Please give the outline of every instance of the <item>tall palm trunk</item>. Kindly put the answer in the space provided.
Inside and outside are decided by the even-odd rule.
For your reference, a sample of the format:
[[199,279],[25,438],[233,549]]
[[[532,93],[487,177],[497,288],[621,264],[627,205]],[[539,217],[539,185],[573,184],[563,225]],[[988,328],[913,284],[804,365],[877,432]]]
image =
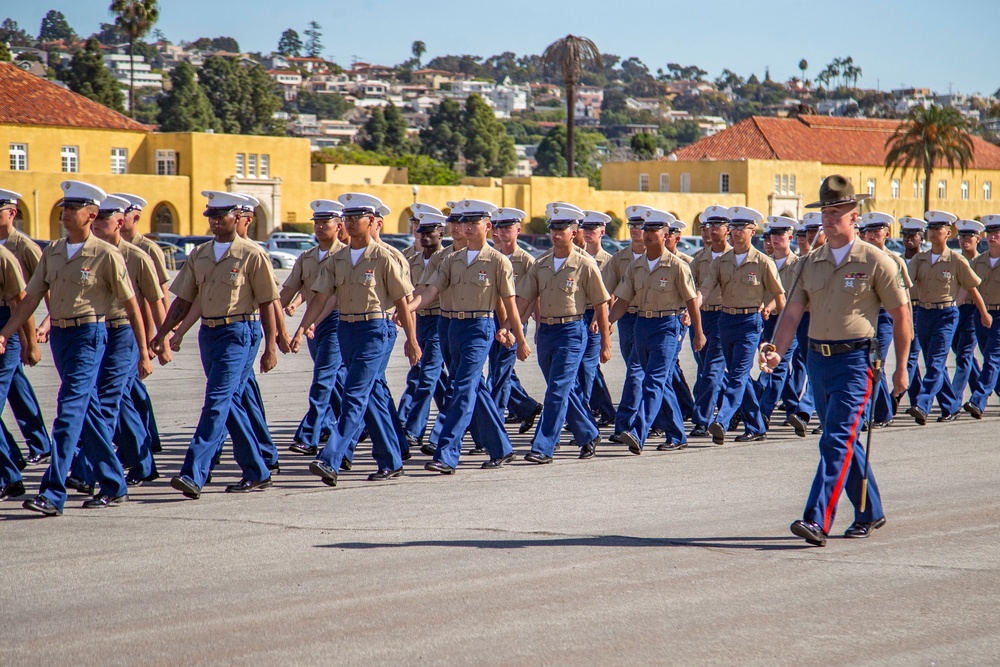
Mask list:
[[930,189],[931,185],[932,169],[925,169],[925,181],[924,204],[924,212],[930,210],[930,204],[929,206],[930,196]]
[[567,101],[567,173],[568,177],[574,177],[575,157],[575,144],[574,140],[575,120],[575,82],[566,81]]
[[130,78],[129,87],[129,105],[130,117],[134,119],[135,117],[134,92],[134,45],[135,37],[130,36],[129,50],[130,62],[130,70],[129,74]]

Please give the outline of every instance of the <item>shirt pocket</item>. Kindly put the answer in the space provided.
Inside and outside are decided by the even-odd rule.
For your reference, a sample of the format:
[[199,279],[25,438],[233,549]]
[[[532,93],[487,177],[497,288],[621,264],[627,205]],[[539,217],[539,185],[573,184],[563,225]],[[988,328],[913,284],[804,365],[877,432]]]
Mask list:
[[743,275],[740,281],[743,284],[749,286],[756,286],[760,285],[760,276],[755,273],[748,273]]
[[719,266],[718,273],[720,283],[729,283],[733,278],[735,270],[735,267],[727,262],[721,262]]

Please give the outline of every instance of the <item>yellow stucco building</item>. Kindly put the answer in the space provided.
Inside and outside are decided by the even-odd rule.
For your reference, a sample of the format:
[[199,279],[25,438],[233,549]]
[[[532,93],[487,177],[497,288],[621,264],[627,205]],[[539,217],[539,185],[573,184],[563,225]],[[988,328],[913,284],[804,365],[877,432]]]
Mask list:
[[[756,117],[745,120],[724,131],[683,148],[662,160],[607,163],[602,168],[603,187],[634,191],[744,194],[748,205],[766,215],[788,215],[801,219],[805,205],[817,199],[820,182],[834,172],[850,178],[857,192],[873,195],[864,205],[864,210],[879,210],[898,218],[905,215],[923,216],[924,176],[920,173],[887,170],[884,165],[886,143],[898,125],[898,121],[802,116],[793,119]],[[1000,211],[994,200],[994,188],[1000,186],[1000,148],[973,136],[975,158],[972,167],[964,172],[941,167],[932,174],[930,207],[951,212],[965,219]]]

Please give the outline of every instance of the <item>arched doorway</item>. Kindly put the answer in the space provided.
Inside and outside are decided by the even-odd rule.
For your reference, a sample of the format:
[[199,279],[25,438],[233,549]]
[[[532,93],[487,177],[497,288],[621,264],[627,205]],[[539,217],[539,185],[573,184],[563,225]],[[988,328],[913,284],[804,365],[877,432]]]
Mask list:
[[14,227],[18,230],[30,236],[34,233],[31,224],[31,219],[30,214],[24,202],[20,200],[18,207],[18,211],[14,221]]
[[49,225],[49,231],[48,238],[51,240],[57,240],[67,235],[67,233],[61,222],[61,218],[63,209],[59,206],[54,206],[50,214]]
[[153,213],[150,222],[150,227],[151,231],[159,234],[166,233],[179,233],[179,221],[174,209],[168,202],[161,202],[153,209]]
[[270,227],[270,216],[263,203],[255,208],[254,214],[254,218],[249,227],[247,233],[248,238],[256,240],[266,240],[269,234]]

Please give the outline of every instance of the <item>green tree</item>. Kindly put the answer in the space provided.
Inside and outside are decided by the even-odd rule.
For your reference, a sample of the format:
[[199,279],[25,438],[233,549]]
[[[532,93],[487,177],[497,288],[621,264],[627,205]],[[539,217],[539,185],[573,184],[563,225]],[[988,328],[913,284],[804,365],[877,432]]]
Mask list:
[[293,29],[289,28],[283,32],[277,46],[277,53],[287,56],[299,57],[303,46],[299,34]]
[[407,134],[407,123],[398,107],[390,103],[383,111],[384,119],[386,124],[385,139],[385,148],[392,154],[401,154],[413,152],[412,147]]
[[63,40],[68,44],[76,40],[76,33],[69,25],[64,15],[60,12],[56,10],[49,10],[42,19],[39,33],[38,40],[43,42]]
[[457,185],[461,183],[461,177],[450,167],[425,155],[409,155],[402,155],[392,159],[391,166],[408,168],[408,183],[420,185]]
[[806,81],[806,71],[808,67],[808,61],[803,58],[798,62],[798,67],[802,73],[801,80],[804,84]]
[[0,62],[12,62],[12,55],[5,41],[0,41]]
[[[535,157],[538,165],[534,171],[535,176],[568,176],[568,170],[565,158],[566,153],[567,131],[566,126],[553,127],[539,145]],[[584,131],[576,134],[574,140],[576,144],[574,152],[578,176],[587,178],[590,185],[594,187],[600,187],[601,174],[597,148],[608,141],[601,133]]]
[[651,159],[655,156],[658,145],[656,137],[652,134],[641,132],[633,136],[630,142],[630,146],[633,152],[641,159]]
[[887,152],[884,165],[894,174],[898,170],[912,169],[924,173],[924,211],[929,210],[930,189],[932,173],[938,164],[947,164],[952,172],[958,166],[963,174],[974,161],[974,145],[969,132],[969,123],[956,109],[949,107],[945,108],[932,105],[927,108],[916,106],[911,109],[886,143]]
[[467,98],[464,116],[464,127],[465,141],[463,152],[466,163],[466,174],[475,177],[487,176],[502,177],[512,170],[516,164],[516,152],[513,145],[513,140],[506,132],[501,123],[497,120],[493,111],[478,94],[472,94]]
[[335,119],[340,119],[351,106],[342,95],[335,93],[313,93],[306,91],[301,91],[298,95],[296,101],[298,113],[315,114],[320,120]]
[[363,129],[364,134],[359,144],[366,150],[381,153],[385,150],[387,132],[388,128],[384,113],[381,107],[374,107]]
[[321,27],[316,21],[310,21],[307,28],[304,32],[307,38],[304,47],[309,57],[319,57],[324,47],[321,40],[322,36]]
[[121,88],[109,70],[104,66],[100,43],[92,36],[86,43],[85,49],[76,51],[65,73],[64,81],[71,90],[124,114],[124,97]]
[[422,41],[417,40],[413,42],[411,46],[411,51],[415,59],[416,59],[418,68],[419,68],[423,53],[426,53],[426,44]]
[[420,131],[421,153],[429,156],[444,163],[453,169],[462,157],[462,150],[465,140],[463,129],[464,125],[462,109],[458,102],[452,99],[446,98],[434,109],[430,110],[428,126]]
[[208,98],[197,80],[195,70],[187,61],[181,61],[170,74],[171,89],[161,100],[157,121],[162,131],[173,132],[192,132],[210,129],[222,132],[222,125],[216,117]]
[[567,129],[568,142],[566,142],[568,175],[574,176],[574,140],[576,87],[579,82],[581,71],[588,66],[600,72],[603,64],[601,56],[595,44],[587,38],[568,35],[566,37],[550,44],[542,54],[542,60],[548,68],[558,69],[561,74],[566,91]]
[[17,21],[6,17],[0,25],[0,42],[8,44],[12,46],[26,46],[30,45],[32,41],[25,30],[21,29]]
[[199,72],[199,82],[219,121],[223,132],[237,134],[284,134],[283,128],[277,124],[273,117],[274,112],[282,108],[282,100],[274,91],[273,83],[265,69],[259,64],[245,65],[235,58],[216,56],[208,56]]
[[130,114],[135,118],[134,81],[134,50],[136,41],[149,32],[159,15],[157,0],[113,0],[108,10],[115,15],[115,24],[129,39],[130,74],[129,89],[129,106]]

